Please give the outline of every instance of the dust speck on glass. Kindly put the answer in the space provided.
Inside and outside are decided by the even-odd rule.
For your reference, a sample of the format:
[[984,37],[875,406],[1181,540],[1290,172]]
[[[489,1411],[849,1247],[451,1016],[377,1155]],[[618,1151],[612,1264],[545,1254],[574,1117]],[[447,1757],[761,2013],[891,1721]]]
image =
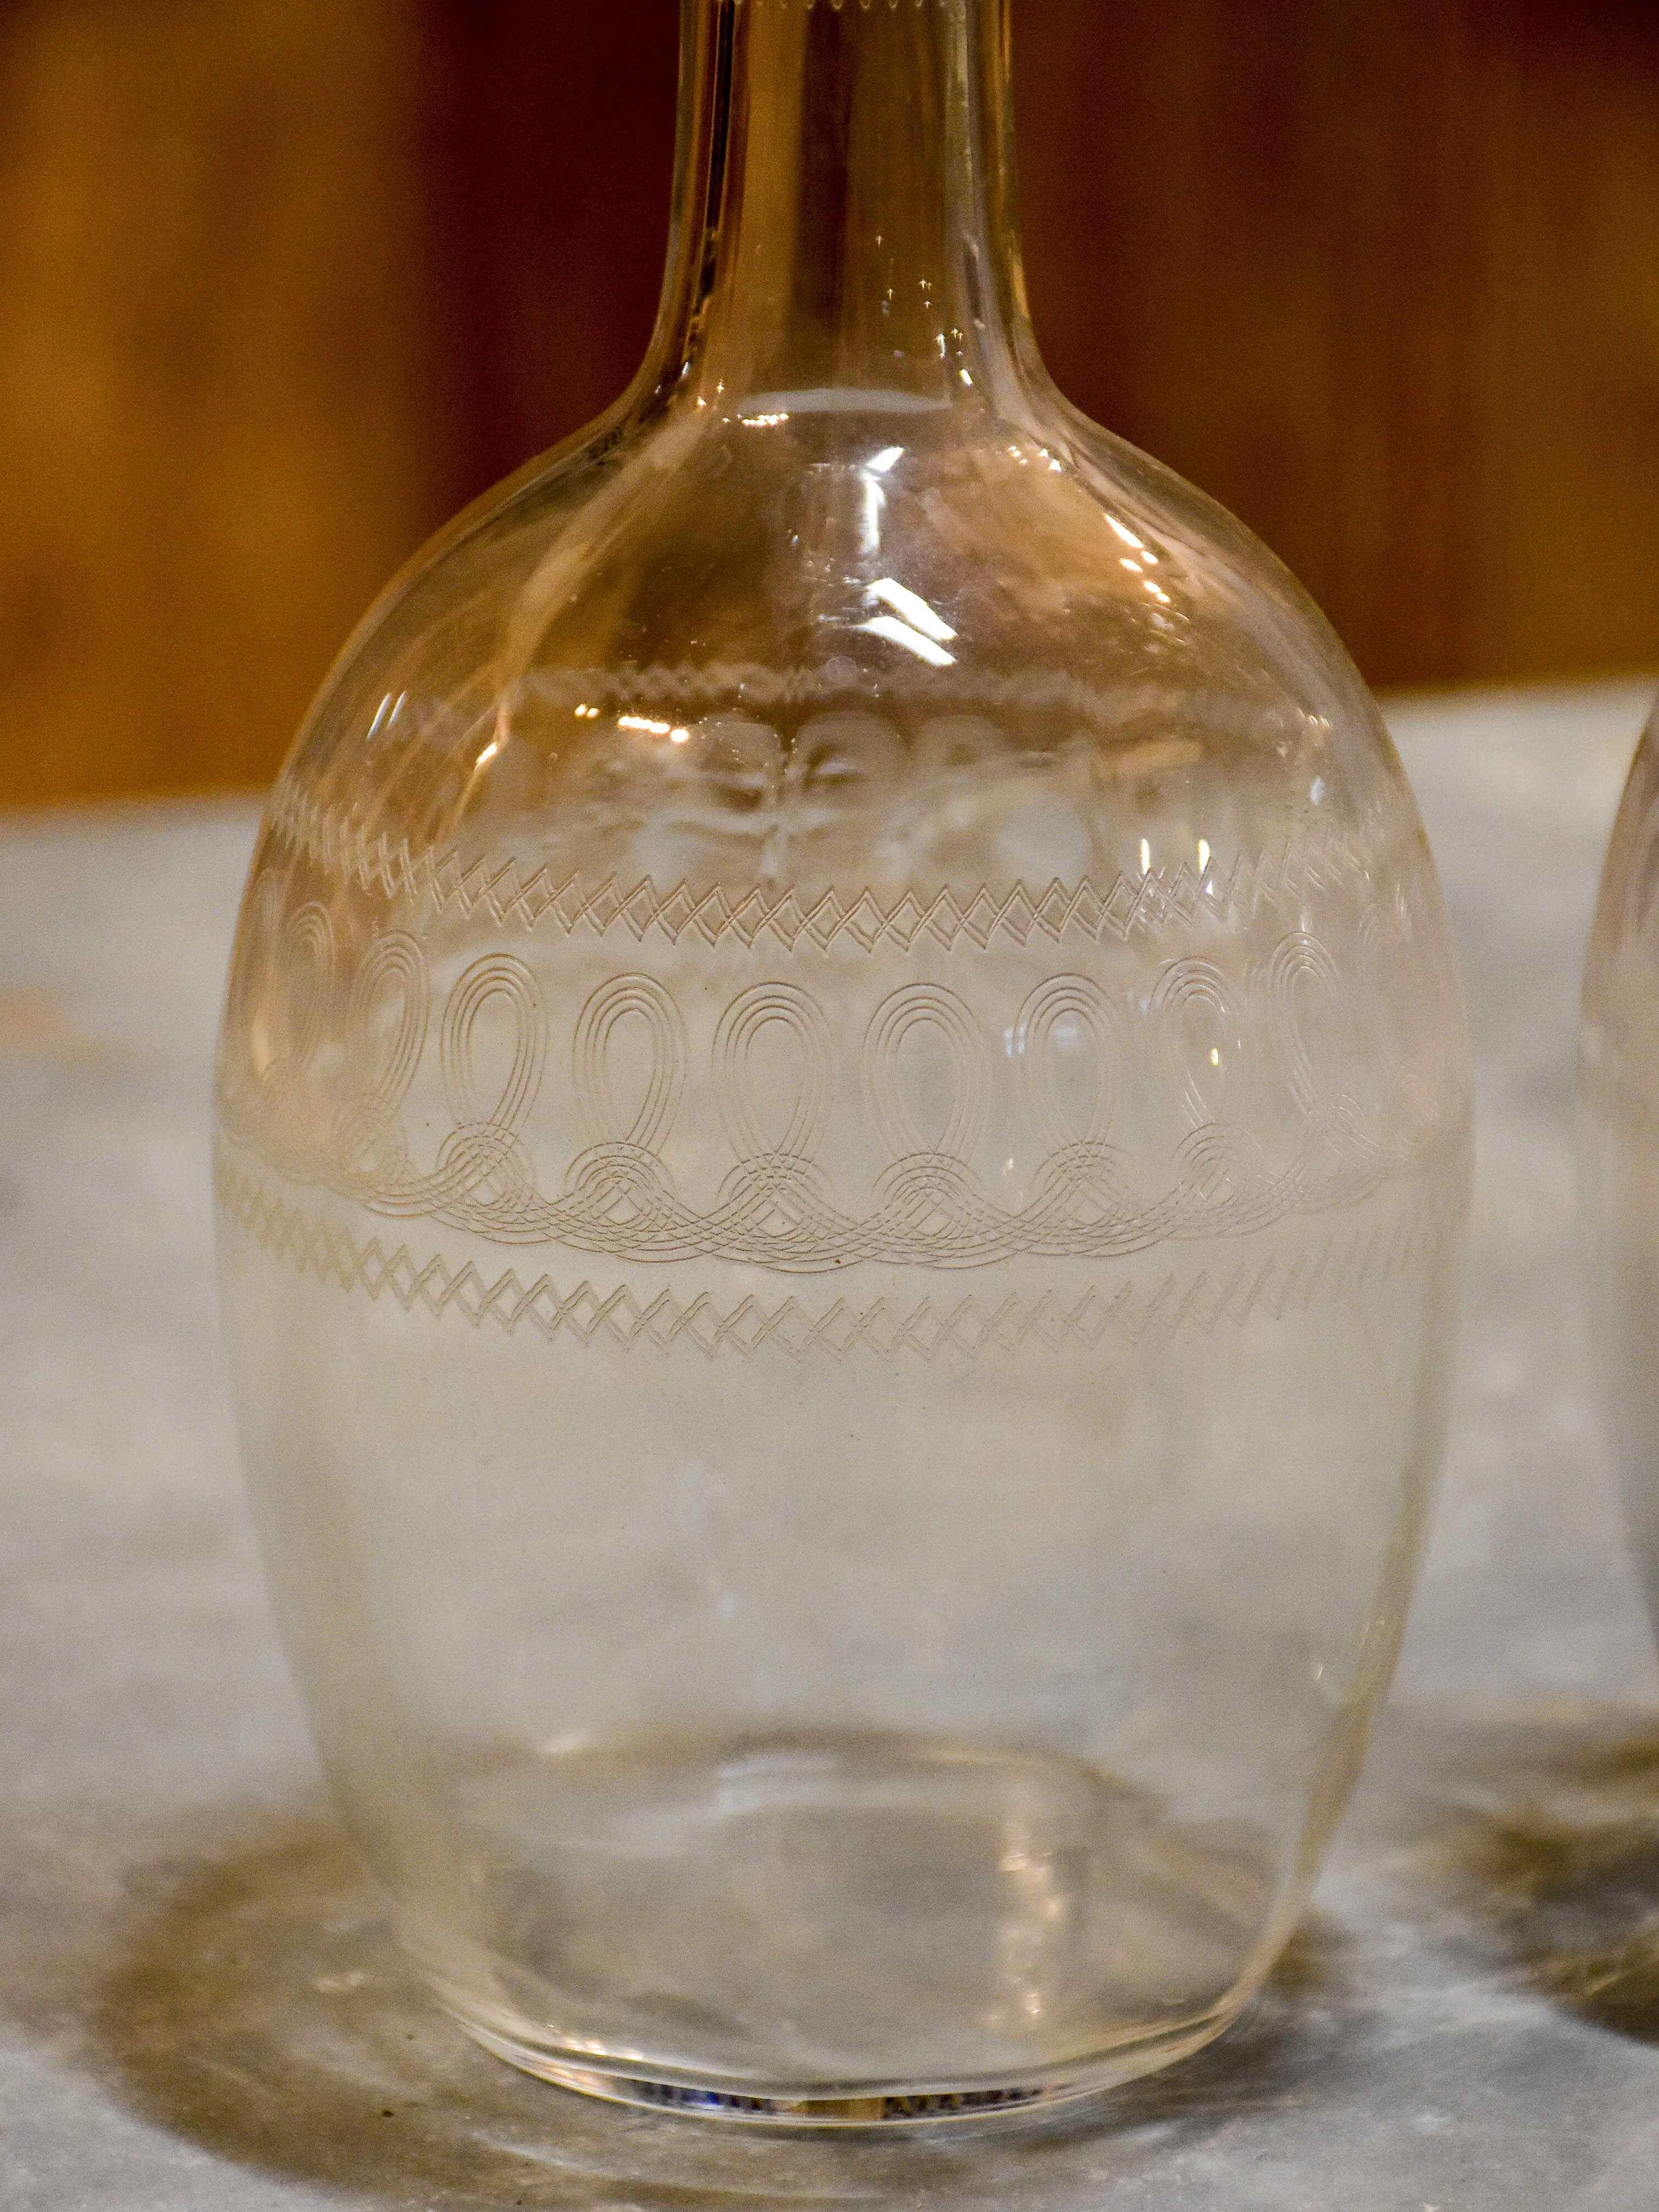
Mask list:
[[945,2124],[1093,2094],[1201,2045],[1236,2015],[1286,1939],[1354,1775],[1397,1649],[1441,1440],[1469,1156],[1467,1044],[1438,891],[1406,782],[1352,665],[1297,586],[1237,523],[1151,460],[1081,419],[1047,380],[1027,323],[1013,216],[1002,9],[973,0],[690,0],[670,270],[648,361],[609,416],[461,517],[390,590],[344,651],[282,772],[252,869],[227,1000],[216,1093],[222,1290],[251,1488],[284,1635],[335,1792],[436,1996],[486,2045],[565,2086],[751,2123]]

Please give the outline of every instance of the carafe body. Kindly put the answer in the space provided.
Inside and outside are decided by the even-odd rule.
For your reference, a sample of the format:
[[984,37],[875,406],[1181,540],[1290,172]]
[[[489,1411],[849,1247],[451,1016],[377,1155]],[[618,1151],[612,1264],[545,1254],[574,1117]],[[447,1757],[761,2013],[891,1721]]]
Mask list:
[[1354,1775],[1397,1648],[1441,1442],[1468,1163],[1467,1045],[1440,897],[1408,789],[1364,685],[1307,598],[1238,525],[1147,459],[1081,420],[1046,380],[1025,324],[1008,191],[1000,21],[969,1],[698,0],[690,9],[676,245],[652,359],[610,417],[465,515],[382,600],[324,688],[273,795],[248,882],[217,1078],[222,1275],[250,1485],[283,1631],[334,1790],[434,1990],[480,2040],[564,2084],[751,2120],[942,2120],[1097,2090],[1206,2041],[1258,1986],[1289,1932]]

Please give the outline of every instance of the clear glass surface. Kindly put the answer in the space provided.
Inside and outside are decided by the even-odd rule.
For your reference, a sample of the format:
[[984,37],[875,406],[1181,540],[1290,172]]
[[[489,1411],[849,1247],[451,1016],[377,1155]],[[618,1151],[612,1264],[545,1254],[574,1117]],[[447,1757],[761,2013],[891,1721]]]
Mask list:
[[1312,605],[1242,527],[1150,460],[1080,419],[1046,380],[1027,326],[1012,220],[1001,11],[963,0],[689,0],[674,246],[651,356],[610,416],[469,511],[392,587],[345,649],[270,803],[234,954],[217,1085],[222,1278],[249,1479],[283,1630],[336,1794],[434,1992],[474,2035],[520,2064],[576,2087],[740,2118],[830,2124],[956,2119],[1096,2091],[1196,2047],[1225,2026],[1272,1966],[1352,1781],[1399,1644],[1443,1428],[1469,1152],[1467,1043],[1438,891],[1407,787],[1364,686]]
[[1593,1352],[1635,1557],[1656,1631],[1659,1632],[1659,719],[1657,714],[1643,736],[1623,795],[1607,860],[1587,963],[1580,1039],[1578,1103],[1581,1224]]

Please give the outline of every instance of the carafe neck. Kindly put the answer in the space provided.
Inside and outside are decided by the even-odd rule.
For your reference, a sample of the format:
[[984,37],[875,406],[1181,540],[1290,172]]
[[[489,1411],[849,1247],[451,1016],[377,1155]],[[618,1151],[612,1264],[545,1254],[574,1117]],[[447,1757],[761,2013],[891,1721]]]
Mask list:
[[998,404],[1034,364],[1017,239],[1007,83],[1006,0],[686,0],[672,247],[647,382],[657,393],[730,413],[805,404],[912,407]]

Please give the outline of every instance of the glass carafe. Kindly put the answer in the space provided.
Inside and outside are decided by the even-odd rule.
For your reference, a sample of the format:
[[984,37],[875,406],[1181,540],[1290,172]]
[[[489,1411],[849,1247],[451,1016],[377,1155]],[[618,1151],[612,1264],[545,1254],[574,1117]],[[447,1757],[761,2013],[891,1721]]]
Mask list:
[[1607,854],[1587,962],[1580,1035],[1578,1115],[1581,1230],[1592,1349],[1635,1558],[1656,1629],[1659,1632],[1659,712],[1641,739],[1625,789]]
[[276,1603],[331,1784],[432,1990],[481,2042],[559,2083],[744,2119],[945,2120],[1092,2092],[1198,2047],[1235,2015],[1286,1939],[1352,1778],[1396,1651],[1441,1439],[1468,1158],[1467,1045],[1439,894],[1408,790],[1369,696],[1313,605],[1242,527],[1153,462],[1079,418],[1046,380],[1027,325],[1012,210],[1002,8],[975,0],[690,0],[671,268],[648,362],[611,415],[468,512],[393,586],[344,651],[280,776],[252,866],[231,975],[217,1085],[222,1284],[249,1477]]

